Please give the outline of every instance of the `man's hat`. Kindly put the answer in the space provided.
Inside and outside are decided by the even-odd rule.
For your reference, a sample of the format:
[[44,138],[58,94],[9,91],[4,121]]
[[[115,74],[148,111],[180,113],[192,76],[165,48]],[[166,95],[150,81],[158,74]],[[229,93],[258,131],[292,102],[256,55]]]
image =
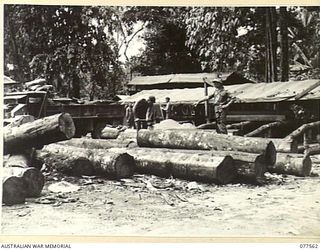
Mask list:
[[220,78],[216,78],[214,79],[210,82],[208,83],[212,86],[216,86],[214,85],[218,84],[222,86],[223,86],[223,83],[221,79]]

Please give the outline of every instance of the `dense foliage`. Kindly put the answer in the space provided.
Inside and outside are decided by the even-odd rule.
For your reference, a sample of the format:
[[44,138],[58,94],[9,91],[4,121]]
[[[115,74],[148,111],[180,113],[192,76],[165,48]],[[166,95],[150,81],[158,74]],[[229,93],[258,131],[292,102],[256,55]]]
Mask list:
[[[53,84],[59,96],[86,97],[90,99],[111,97],[123,89],[123,85],[128,79],[127,73],[135,72],[144,75],[196,72],[238,71],[258,81],[263,81],[265,73],[266,33],[265,7],[154,7],[52,6],[20,5],[4,5],[4,66],[5,73],[22,82],[45,76],[49,84]],[[320,66],[320,7],[288,7],[287,13],[289,60],[291,65],[299,65],[307,70],[308,74],[315,73]],[[139,36],[144,39],[145,48],[140,55],[129,57],[127,53],[133,45],[134,39]],[[281,35],[276,42],[277,52],[277,60],[280,60]],[[276,31],[279,36],[279,22],[275,20]],[[279,18],[279,9],[277,9],[277,18]],[[124,56],[124,62],[119,59]]]

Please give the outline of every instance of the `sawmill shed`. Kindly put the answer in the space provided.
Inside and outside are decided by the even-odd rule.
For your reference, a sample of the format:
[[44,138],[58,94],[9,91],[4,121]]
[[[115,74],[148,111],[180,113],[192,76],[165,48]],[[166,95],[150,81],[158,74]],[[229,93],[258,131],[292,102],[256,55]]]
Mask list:
[[127,85],[130,93],[135,93],[139,91],[145,90],[158,89],[175,89],[192,88],[196,88],[203,87],[204,83],[202,78],[207,76],[208,80],[212,80],[216,78],[220,78],[225,85],[248,83],[252,83],[254,82],[244,77],[240,73],[234,72],[231,73],[223,73],[218,75],[217,73],[204,73],[176,74],[162,75],[144,76],[140,76],[136,77],[131,81]]
[[[309,79],[311,80],[265,83],[251,83],[228,85],[224,87],[229,93],[240,101],[231,105],[228,112],[227,119],[228,123],[251,121],[257,126],[268,123],[277,122],[290,123],[288,130],[296,128],[302,124],[319,120],[320,108],[320,83],[319,79]],[[173,107],[174,119],[182,122],[191,121],[197,125],[205,123],[206,121],[203,104],[196,108],[192,105],[204,96],[204,87],[197,88],[169,89],[157,89],[143,90],[123,100],[122,103],[132,103],[144,98],[151,96],[155,96],[157,103],[162,104],[165,102],[165,97],[169,97]],[[279,129],[275,129],[273,136],[280,136],[286,132]],[[214,122],[214,114],[212,109],[209,104],[209,119]],[[213,93],[214,87],[208,87],[208,94]]]

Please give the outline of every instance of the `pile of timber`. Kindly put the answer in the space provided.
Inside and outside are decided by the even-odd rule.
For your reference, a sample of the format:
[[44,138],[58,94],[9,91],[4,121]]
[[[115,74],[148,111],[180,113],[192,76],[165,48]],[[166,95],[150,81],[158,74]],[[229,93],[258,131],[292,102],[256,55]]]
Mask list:
[[10,205],[23,202],[26,197],[36,197],[40,195],[44,184],[44,177],[38,168],[35,168],[31,160],[33,152],[33,148],[41,148],[45,145],[56,142],[72,138],[75,132],[75,127],[72,119],[70,115],[66,113],[62,113],[36,120],[30,119],[24,119],[19,124],[13,125],[5,126],[3,135],[4,139],[4,153],[7,159],[4,166],[3,170],[2,187],[3,203]]

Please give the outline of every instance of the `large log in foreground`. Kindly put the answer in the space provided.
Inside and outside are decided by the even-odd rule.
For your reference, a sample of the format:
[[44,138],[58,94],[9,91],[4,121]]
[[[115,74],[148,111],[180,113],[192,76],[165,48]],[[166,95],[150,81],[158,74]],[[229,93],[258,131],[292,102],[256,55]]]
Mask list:
[[306,156],[301,154],[289,153],[278,153],[277,155],[277,159],[276,164],[272,166],[268,166],[268,171],[271,172],[282,174],[286,174],[300,176],[304,177],[305,176],[309,176],[311,171],[312,166],[312,162],[310,158],[310,156]]
[[36,168],[32,167],[31,160],[31,156],[26,153],[25,154],[15,155],[11,155],[8,159],[3,170],[7,176],[15,176],[20,177],[24,180],[25,184],[26,197],[37,197],[40,195],[44,185],[44,177],[40,170]]
[[[137,172],[158,175],[156,176],[167,177],[173,175],[172,171],[173,163],[175,157],[182,157],[183,155],[190,158],[190,162],[193,158],[193,155],[202,157],[203,160],[207,159],[208,160],[221,157],[231,156],[234,160],[234,165],[236,168],[239,181],[246,182],[255,183],[264,176],[267,169],[267,164],[263,155],[242,152],[228,151],[211,151],[189,150],[176,149],[156,148],[139,148],[121,149],[113,148],[108,150],[112,152],[123,152],[124,150],[129,154],[133,156],[137,165]],[[192,164],[201,164],[203,163],[194,161]],[[225,171],[222,168],[221,171]]]
[[42,173],[38,169],[31,167],[26,168],[18,167],[4,167],[3,170],[5,176],[18,177],[22,179],[24,183],[24,189],[25,197],[36,197],[40,196],[42,190],[44,185],[44,177]]
[[117,153],[107,152],[106,150],[98,149],[88,149],[56,144],[49,144],[41,150],[38,150],[36,154],[36,159],[45,163],[60,171],[70,175],[80,176],[83,175],[101,175],[110,178],[114,178],[118,179],[130,177],[132,176],[135,168],[135,163],[133,157],[132,157],[126,153]]
[[238,136],[220,134],[198,130],[147,130],[143,129],[138,132],[137,142],[140,147],[166,148],[181,149],[207,150],[230,151],[237,151],[262,154],[269,160],[268,164],[273,165],[276,160],[276,150],[272,141],[266,138],[249,138]]
[[73,146],[82,148],[95,149],[106,149],[113,148],[132,147],[136,145],[136,144],[133,140],[129,140],[125,139],[126,140],[112,139],[108,140],[102,139],[81,138],[72,138],[72,139],[64,141],[58,142],[57,144],[69,146]]
[[207,182],[211,182],[219,184],[226,184],[232,182],[235,178],[237,174],[232,157],[227,155],[215,156],[208,151],[204,152],[191,152],[180,150],[159,149],[149,148],[141,148],[121,149],[113,148],[108,150],[108,152],[122,152],[126,149],[126,152],[134,157],[137,167],[137,172],[157,175],[163,177],[167,177],[172,176],[177,178]]
[[2,178],[2,202],[7,205],[10,205],[22,203],[25,201],[26,195],[25,184],[24,180],[20,177],[9,175],[5,175],[7,174],[3,173]]
[[4,154],[18,153],[30,148],[34,147],[38,148],[51,143],[72,138],[75,133],[75,127],[71,116],[66,113],[58,114],[40,119],[36,120],[36,121],[23,124],[20,127],[4,128]]

